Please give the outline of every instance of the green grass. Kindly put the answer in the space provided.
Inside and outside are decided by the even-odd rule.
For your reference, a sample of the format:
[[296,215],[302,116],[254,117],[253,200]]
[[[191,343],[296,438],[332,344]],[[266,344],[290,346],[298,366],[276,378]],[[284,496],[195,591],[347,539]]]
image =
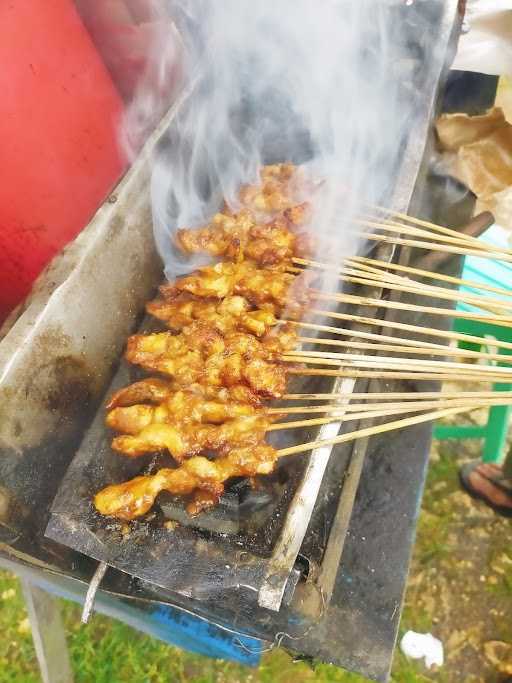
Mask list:
[[458,469],[459,465],[456,457],[458,448],[456,442],[445,441],[447,442],[438,442],[439,446],[436,460],[432,461],[429,467],[425,492],[422,504],[422,509],[432,512],[438,511],[439,505],[446,501],[447,495],[459,489]]
[[495,544],[489,553],[488,560],[488,565],[494,569],[497,581],[495,584],[487,585],[486,588],[489,592],[505,599],[512,599],[512,545],[507,534],[503,536],[503,543]]
[[[317,664],[313,667],[304,662],[295,662],[284,650],[275,650],[264,655],[259,669],[253,669],[188,653],[137,632],[124,624],[96,614],[88,626],[80,625],[78,606],[61,599],[63,620],[65,625],[70,655],[76,683],[291,683],[315,682],[322,683],[364,683],[367,679],[326,664]],[[39,683],[40,679],[25,608],[19,583],[16,578],[6,572],[0,572],[0,628],[2,635],[0,642],[0,683]],[[422,683],[433,680],[419,673],[421,665],[409,662],[401,654],[396,661],[393,683]],[[421,626],[416,619],[413,626]]]

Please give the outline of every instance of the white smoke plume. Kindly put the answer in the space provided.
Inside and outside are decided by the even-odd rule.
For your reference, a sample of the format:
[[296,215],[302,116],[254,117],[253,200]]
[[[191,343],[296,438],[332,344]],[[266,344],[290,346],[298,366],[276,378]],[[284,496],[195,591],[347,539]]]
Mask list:
[[[181,89],[189,92],[175,112],[165,140],[154,161],[152,177],[152,201],[155,238],[170,278],[191,269],[190,260],[180,259],[172,244],[176,228],[200,226],[218,210],[224,197],[234,209],[240,184],[256,182],[260,165],[284,160],[305,165],[312,178],[326,180],[315,204],[311,227],[319,237],[328,236],[340,259],[356,250],[358,244],[350,230],[352,217],[369,204],[387,205],[406,136],[414,124],[417,94],[409,79],[413,47],[408,44],[407,30],[421,35],[420,15],[412,3],[396,0],[179,0],[154,3],[155,17],[164,29],[152,46],[150,76],[141,86],[128,115],[125,139],[133,139],[163,110],[162,83],[171,71],[176,74],[177,49],[180,53]],[[411,12],[406,21],[397,21],[397,12]]]

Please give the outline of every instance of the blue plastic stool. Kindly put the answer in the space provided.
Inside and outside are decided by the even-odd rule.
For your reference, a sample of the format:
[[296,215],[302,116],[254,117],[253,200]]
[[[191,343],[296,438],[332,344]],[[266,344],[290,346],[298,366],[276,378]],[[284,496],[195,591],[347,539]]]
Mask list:
[[[484,426],[474,425],[462,426],[437,424],[434,431],[434,438],[444,439],[484,438],[484,445],[482,457],[484,462],[500,462],[503,457],[507,438],[509,418],[512,406],[505,405],[490,407],[487,422]],[[512,264],[473,256],[466,256],[464,264],[462,278],[495,287],[512,290]],[[483,338],[481,344],[470,342],[459,342],[459,348],[479,351],[483,347],[492,346],[492,340],[504,341],[512,343],[512,329],[475,320],[455,318],[453,331]],[[508,248],[508,234],[500,226],[494,225],[479,238],[485,243]],[[493,384],[493,391],[512,391],[512,384],[500,384]],[[458,303],[457,310],[473,311],[480,310],[463,303]],[[460,291],[482,294],[482,290],[463,286]],[[498,349],[501,355],[512,355],[512,349]],[[503,298],[496,294],[496,298]]]

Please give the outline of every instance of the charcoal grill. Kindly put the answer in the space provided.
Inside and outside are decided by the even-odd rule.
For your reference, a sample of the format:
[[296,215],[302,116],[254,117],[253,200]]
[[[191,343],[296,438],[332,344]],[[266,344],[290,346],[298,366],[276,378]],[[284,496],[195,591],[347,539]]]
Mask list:
[[[370,444],[381,456],[367,458],[368,443],[363,440],[343,447],[318,449],[281,469],[258,494],[251,494],[242,483],[231,489],[218,510],[189,523],[173,499],[162,500],[163,515],[181,522],[173,531],[156,523],[136,523],[127,539],[121,526],[96,517],[90,506],[91,493],[108,483],[125,477],[127,464],[111,454],[104,426],[103,397],[129,380],[127,366],[118,365],[127,336],[141,324],[141,311],[162,277],[161,264],[153,246],[149,200],[150,156],[175,114],[171,110],[123,180],[84,231],[45,272],[25,305],[5,327],[0,347],[0,552],[8,559],[38,567],[42,571],[88,581],[99,560],[112,567],[103,580],[103,589],[135,599],[155,600],[182,607],[250,635],[272,641],[277,638],[289,648],[384,679],[387,673],[399,617],[406,570],[429,442],[429,430],[421,426]],[[460,19],[454,2],[417,2],[413,10],[424,14],[438,38],[432,54],[422,53],[422,37],[418,35],[417,58],[404,65],[404,78],[411,78],[422,92],[421,123],[410,135],[402,155],[389,208],[406,212],[425,188],[425,151],[443,70],[453,56]],[[343,379],[328,389],[350,395],[356,383]],[[408,258],[381,245],[378,257],[384,259]],[[338,433],[340,423],[323,426],[320,439]],[[325,391],[325,387],[309,385],[308,389]]]

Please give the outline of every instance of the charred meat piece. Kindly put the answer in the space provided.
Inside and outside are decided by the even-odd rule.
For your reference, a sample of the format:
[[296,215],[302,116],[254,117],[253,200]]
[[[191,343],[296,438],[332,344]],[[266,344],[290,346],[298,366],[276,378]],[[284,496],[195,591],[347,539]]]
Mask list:
[[297,233],[296,227],[304,218],[307,213],[303,204],[289,209],[269,222],[257,222],[247,210],[236,214],[222,213],[215,216],[211,223],[204,227],[193,229],[182,229],[177,232],[177,245],[186,253],[207,253],[213,256],[223,256],[232,261],[238,262],[249,259],[262,266],[269,266],[290,262],[293,256],[305,256],[304,249],[304,233]]
[[204,267],[187,276],[178,279],[172,284],[161,286],[160,291],[165,298],[172,300],[180,293],[185,292],[202,298],[214,297],[220,299],[234,295],[239,295],[244,297],[252,304],[259,307],[263,304],[272,304],[277,307],[282,307],[285,303],[287,290],[294,280],[294,275],[278,270],[262,269],[248,261],[237,264],[224,262]]
[[[272,420],[262,416],[243,417],[231,420],[219,425],[179,422],[169,419],[164,410],[159,412],[156,408],[153,413],[154,421],[144,426],[138,433],[114,437],[112,444],[113,449],[118,452],[130,457],[136,457],[149,453],[167,451],[178,462],[182,462],[185,458],[193,456],[205,451],[217,451],[225,446],[245,446],[258,443],[263,440],[264,435]],[[156,420],[166,420],[161,422]]]
[[107,410],[122,406],[129,406],[140,403],[154,403],[158,404],[167,398],[172,387],[168,381],[157,378],[148,378],[137,382],[136,382],[115,392],[106,406]]
[[[148,512],[160,492],[165,491],[181,496],[189,495],[198,489],[209,492],[218,498],[222,495],[225,482],[233,477],[244,476],[252,477],[261,474],[268,474],[273,471],[277,457],[277,451],[266,443],[255,446],[235,448],[229,450],[224,456],[213,461],[201,456],[196,456],[184,461],[180,466],[174,469],[165,468],[150,476],[139,476],[127,482],[108,486],[95,495],[94,504],[97,510],[102,514],[125,520],[134,519]],[[193,502],[190,512],[194,512]]]
[[228,212],[217,213],[209,224],[203,227],[192,229],[181,229],[177,231],[177,244],[182,251],[189,254],[205,252],[214,256],[226,256],[233,260],[238,260],[243,254],[243,246],[247,243],[248,233],[255,223],[255,219],[251,212],[246,209],[232,215]]
[[296,250],[297,237],[288,227],[285,220],[277,220],[271,223],[255,225],[248,231],[247,241],[244,251],[244,257],[253,261],[262,266],[272,266],[286,261],[290,262],[293,256],[297,255]]
[[296,203],[301,190],[302,174],[301,170],[289,163],[281,163],[262,167],[260,171],[260,184],[246,185],[241,188],[239,195],[242,205],[258,213],[270,215],[288,208]]
[[224,403],[219,401],[207,400],[189,392],[181,391],[174,391],[167,400],[157,406],[138,404],[130,406],[113,408],[107,415],[106,422],[109,427],[119,432],[130,434],[136,434],[151,423],[195,424],[204,423],[221,424],[226,421],[242,417],[248,417],[262,415],[261,410],[250,404],[230,402]]
[[215,387],[224,386],[229,388],[241,384],[246,384],[255,393],[268,398],[278,398],[284,393],[286,385],[286,367],[279,363],[279,354],[293,347],[297,343],[294,331],[286,327],[269,335],[260,342],[255,336],[246,333],[236,332],[223,336],[206,324],[199,323],[194,326],[189,326],[178,336],[167,332],[145,335],[134,335],[129,339],[126,357],[130,362],[140,365],[148,370],[157,371],[172,377],[176,386],[185,387],[189,384],[197,383]]
[[230,296],[220,301],[216,299],[202,299],[189,294],[182,294],[171,300],[160,299],[147,304],[146,310],[157,318],[165,322],[168,327],[176,331],[181,331],[185,327],[199,320],[207,322],[220,332],[224,334],[234,330],[245,330],[260,337],[266,333],[277,321],[272,311],[264,309],[251,310],[251,306],[245,298],[240,296]]
[[200,298],[216,297],[220,299],[237,295],[247,300],[253,307],[278,314],[297,305],[301,311],[311,303],[312,295],[307,291],[311,278],[317,278],[318,274],[305,273],[296,276],[290,273],[277,269],[262,269],[249,261],[237,264],[223,262],[202,268],[188,276],[178,279],[172,284],[162,286],[160,290],[164,298],[169,301],[175,300],[183,291]]
[[299,255],[296,249],[296,228],[305,224],[311,217],[310,205],[302,200],[305,194],[310,193],[311,189],[306,182],[302,170],[291,164],[283,163],[263,167],[260,172],[260,183],[242,186],[239,193],[239,199],[243,208],[235,213],[225,206],[223,210],[215,215],[209,224],[196,228],[182,229],[178,230],[176,240],[178,247],[185,253],[189,254],[202,252],[218,257],[222,256],[234,261],[252,259],[261,265],[269,265],[288,260],[294,255]]
[[173,283],[166,284],[160,287],[160,291],[164,298],[172,300],[181,293],[187,293],[192,294],[198,297],[209,298],[223,299],[233,294],[236,282],[250,265],[245,263],[239,264],[225,262],[221,262],[211,266],[206,266],[186,276],[179,278]]

